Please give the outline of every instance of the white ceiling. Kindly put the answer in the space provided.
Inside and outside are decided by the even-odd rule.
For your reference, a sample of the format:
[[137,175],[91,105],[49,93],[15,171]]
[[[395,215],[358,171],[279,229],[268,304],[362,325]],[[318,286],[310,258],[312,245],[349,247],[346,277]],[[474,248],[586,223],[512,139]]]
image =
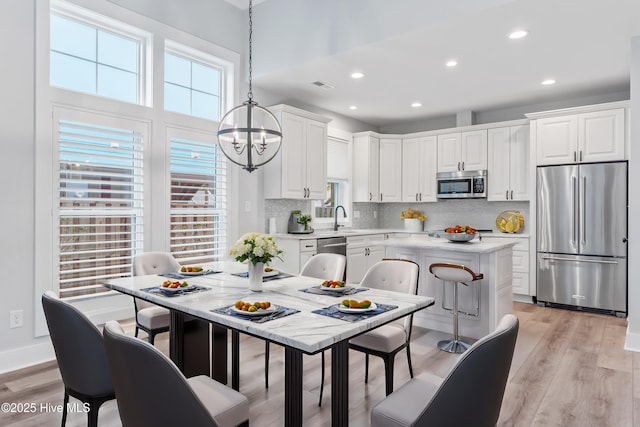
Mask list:
[[[629,90],[630,37],[640,35],[640,0],[514,0],[472,12],[462,10],[442,20],[402,31],[403,22],[394,21],[399,30],[391,37],[325,55],[302,59],[298,63],[257,76],[254,71],[254,86],[304,103],[313,105],[378,126],[449,115],[464,111],[486,111],[520,105]],[[510,40],[506,35],[516,28],[529,30],[529,36],[520,40]],[[310,84],[318,80],[334,86],[330,91]],[[444,63],[453,57],[459,62],[457,68],[447,68]],[[364,72],[365,78],[352,80],[349,75],[356,70]],[[548,78],[556,79],[556,85],[542,86],[541,82]],[[423,104],[419,109],[409,105],[416,100]],[[293,46],[299,35],[291,34],[290,39]],[[279,0],[272,0],[262,6],[269,7]],[[358,110],[349,110],[350,105],[356,105]],[[260,17],[255,9],[254,20]],[[277,46],[285,51],[288,46]]]

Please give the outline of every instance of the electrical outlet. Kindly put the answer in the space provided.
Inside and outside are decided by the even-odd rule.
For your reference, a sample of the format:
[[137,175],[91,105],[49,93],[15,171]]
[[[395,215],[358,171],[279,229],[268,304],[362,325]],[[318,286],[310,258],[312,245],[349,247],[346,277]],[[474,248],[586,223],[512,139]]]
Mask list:
[[354,214],[354,218],[356,219],[360,218],[360,211],[356,210],[352,213]]
[[9,327],[12,328],[16,328],[23,327],[23,310],[12,310],[14,311],[10,311],[10,318]]

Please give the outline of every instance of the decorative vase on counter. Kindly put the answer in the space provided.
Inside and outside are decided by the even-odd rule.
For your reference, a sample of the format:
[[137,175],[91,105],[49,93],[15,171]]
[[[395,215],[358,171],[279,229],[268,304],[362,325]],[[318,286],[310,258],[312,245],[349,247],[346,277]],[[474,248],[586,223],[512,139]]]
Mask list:
[[263,285],[264,263],[259,262],[257,263],[248,262],[248,267],[249,289],[252,291],[257,292],[261,292],[263,289]]
[[406,231],[416,232],[420,232],[423,231],[423,221],[419,219],[415,218],[407,218],[403,220],[404,222],[404,227]]

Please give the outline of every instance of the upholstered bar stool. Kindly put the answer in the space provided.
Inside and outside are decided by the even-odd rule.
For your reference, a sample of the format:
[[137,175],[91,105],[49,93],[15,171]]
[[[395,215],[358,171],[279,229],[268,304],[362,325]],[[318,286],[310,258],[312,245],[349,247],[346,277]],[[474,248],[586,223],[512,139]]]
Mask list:
[[453,312],[453,331],[454,335],[453,339],[445,340],[438,342],[438,348],[451,353],[462,353],[470,347],[471,343],[464,340],[459,337],[458,328],[458,282],[468,287],[470,282],[483,279],[483,273],[476,273],[470,268],[460,264],[444,263],[434,263],[430,265],[429,270],[435,277],[445,282],[452,283],[454,287]]

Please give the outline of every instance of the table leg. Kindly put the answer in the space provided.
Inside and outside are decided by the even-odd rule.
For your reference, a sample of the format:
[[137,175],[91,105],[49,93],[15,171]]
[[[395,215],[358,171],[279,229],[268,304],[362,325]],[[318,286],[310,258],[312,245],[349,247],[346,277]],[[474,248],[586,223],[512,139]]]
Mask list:
[[185,376],[190,377],[198,375],[209,375],[211,368],[209,362],[209,322],[195,318],[175,310],[170,310],[170,357]]
[[228,330],[224,327],[213,324],[211,326],[211,334],[212,342],[211,351],[212,355],[211,360],[211,377],[222,384],[228,384],[228,373],[227,350]]
[[303,370],[302,353],[298,350],[289,347],[285,347],[285,415],[285,426],[290,427],[298,427],[303,424],[302,411],[302,380]]
[[232,388],[237,391],[239,391],[239,378],[240,374],[239,369],[240,358],[239,354],[240,350],[240,335],[238,331],[232,331]]
[[348,341],[346,340],[333,345],[331,353],[332,361],[331,370],[332,368],[331,381],[332,392],[331,395],[331,408],[332,426],[336,427],[341,426],[347,427],[349,420],[348,413],[349,409],[348,398],[349,391],[348,372],[349,364]]

